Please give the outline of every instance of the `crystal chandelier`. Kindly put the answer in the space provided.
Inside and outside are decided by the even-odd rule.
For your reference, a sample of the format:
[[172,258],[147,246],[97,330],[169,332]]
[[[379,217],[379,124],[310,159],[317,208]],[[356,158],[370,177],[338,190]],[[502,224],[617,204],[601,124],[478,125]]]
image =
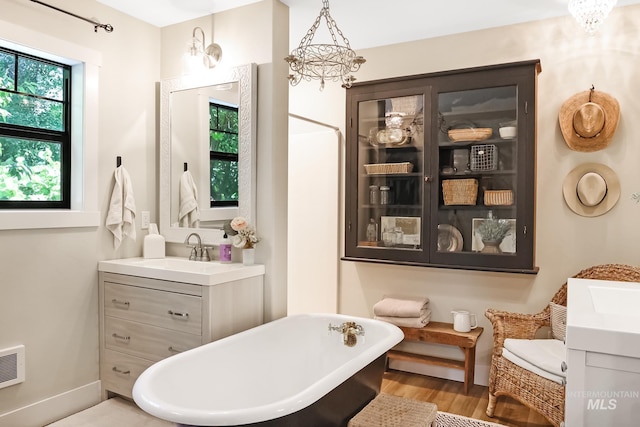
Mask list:
[[[292,51],[290,55],[285,58],[292,72],[289,76],[290,85],[295,86],[303,79],[309,81],[316,79],[320,79],[320,90],[324,88],[325,80],[340,81],[344,87],[350,87],[355,79],[351,74],[359,70],[360,66],[366,61],[362,56],[357,56],[355,51],[351,49],[349,42],[329,13],[329,0],[322,0],[323,6],[318,17],[302,39],[298,47]],[[322,18],[325,19],[333,44],[314,44],[313,40]]]
[[584,29],[587,33],[592,34],[597,31],[613,8],[617,1],[618,0],[569,0],[568,7],[571,14]]

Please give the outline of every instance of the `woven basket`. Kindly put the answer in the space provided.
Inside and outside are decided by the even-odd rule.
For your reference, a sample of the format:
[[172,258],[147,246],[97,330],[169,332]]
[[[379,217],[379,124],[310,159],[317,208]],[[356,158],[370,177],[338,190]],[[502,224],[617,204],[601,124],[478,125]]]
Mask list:
[[413,169],[413,164],[409,162],[403,162],[401,163],[392,163],[370,164],[366,164],[364,165],[366,173],[370,175],[379,174],[397,174],[410,173]]
[[397,426],[408,427],[427,427],[432,426],[437,416],[437,405],[432,403],[414,400],[384,393],[379,393],[368,405],[349,421],[347,427]]
[[477,198],[478,183],[477,179],[451,179],[442,181],[443,197],[445,205],[475,205]]
[[448,135],[451,141],[457,142],[462,141],[481,141],[487,139],[492,136],[492,128],[469,128],[467,129],[452,129],[448,131]]
[[484,193],[484,204],[487,206],[508,206],[513,204],[513,190],[486,190]]

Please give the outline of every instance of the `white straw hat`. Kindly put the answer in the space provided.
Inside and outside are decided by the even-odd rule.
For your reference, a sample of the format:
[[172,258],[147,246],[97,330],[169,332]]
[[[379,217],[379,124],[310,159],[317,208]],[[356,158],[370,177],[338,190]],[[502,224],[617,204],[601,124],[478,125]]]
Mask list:
[[601,215],[613,208],[619,199],[620,193],[620,186],[618,178],[616,174],[612,169],[605,165],[597,163],[585,163],[574,168],[565,178],[563,185],[563,192],[564,198],[569,208],[577,214],[582,216],[593,217]]

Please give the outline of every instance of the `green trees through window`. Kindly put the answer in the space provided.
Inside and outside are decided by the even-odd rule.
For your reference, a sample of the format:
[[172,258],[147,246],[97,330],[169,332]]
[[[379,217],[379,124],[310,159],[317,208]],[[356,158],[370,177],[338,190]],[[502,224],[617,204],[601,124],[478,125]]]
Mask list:
[[211,102],[210,107],[210,180],[211,207],[226,206],[238,206],[238,108]]
[[70,146],[70,67],[65,65],[2,48],[0,48],[0,208],[70,208]]

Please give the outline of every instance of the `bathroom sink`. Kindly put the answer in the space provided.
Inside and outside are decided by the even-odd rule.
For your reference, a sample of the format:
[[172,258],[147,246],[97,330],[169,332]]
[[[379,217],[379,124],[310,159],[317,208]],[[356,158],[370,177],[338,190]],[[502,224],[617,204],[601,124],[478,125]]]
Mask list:
[[640,316],[640,288],[635,284],[626,284],[626,287],[614,286],[607,287],[597,286],[589,286],[589,290],[593,306],[596,312],[602,314],[633,316]]
[[161,259],[147,259],[139,257],[104,261],[99,261],[99,271],[173,281],[203,285],[214,285],[261,275],[265,272],[264,265],[256,265],[246,266],[240,263],[222,263],[215,261],[206,262],[202,261],[191,261],[187,259],[178,257],[168,257]]
[[238,268],[239,264],[227,264],[216,262],[204,262],[192,261],[181,258],[166,258],[162,259],[142,259],[132,262],[132,265],[140,266],[150,268],[155,268],[169,270],[175,270],[188,272],[211,274],[226,271],[230,271]]
[[640,314],[638,308],[640,304],[640,283],[630,282],[621,282],[571,278],[568,282],[567,347],[604,353],[637,357],[640,353]]

